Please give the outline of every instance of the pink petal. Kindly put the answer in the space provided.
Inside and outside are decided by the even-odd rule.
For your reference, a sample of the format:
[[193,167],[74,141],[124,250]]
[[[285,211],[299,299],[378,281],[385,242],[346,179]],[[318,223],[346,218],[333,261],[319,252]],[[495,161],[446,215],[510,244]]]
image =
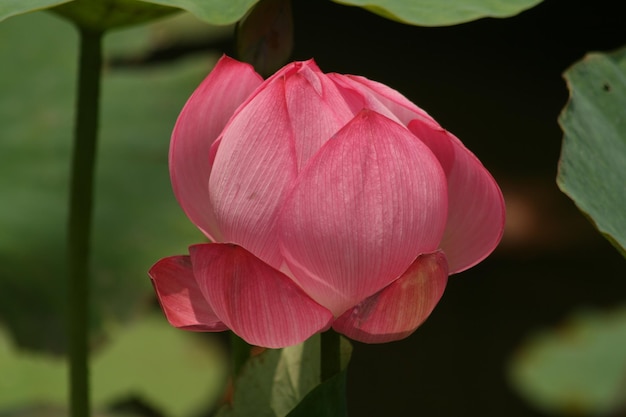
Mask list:
[[345,89],[352,90],[362,96],[364,101],[363,106],[376,111],[406,126],[412,120],[417,119],[425,123],[430,124],[435,127],[439,126],[437,122],[426,112],[417,106],[397,91],[381,83],[370,80],[364,77],[351,75],[329,74],[328,76]]
[[286,79],[286,102],[293,128],[299,171],[306,163],[321,147],[327,141],[342,127],[354,117],[355,113],[350,108],[334,83],[316,67],[312,61],[300,63],[300,68]]
[[173,256],[159,260],[149,271],[152,282],[163,310],[168,320],[173,326],[187,330],[196,331],[220,331],[227,330],[226,325],[219,320],[199,289],[194,276],[189,256]]
[[502,236],[505,218],[505,208],[502,194],[495,180],[474,155],[453,135],[441,128],[435,129],[418,121],[414,121],[409,124],[409,129],[433,151],[444,169],[448,182],[449,204],[447,225],[441,245],[446,255],[451,273],[456,273],[472,267],[488,256],[496,247]]
[[251,344],[271,348],[279,348],[300,343],[314,334],[330,327],[332,316],[329,311],[315,302],[286,276],[263,262],[241,247],[230,244],[205,244],[192,246],[190,250],[194,271],[201,290],[214,308],[217,315],[238,335]]
[[282,260],[277,241],[277,215],[297,175],[296,158],[294,136],[285,101],[285,78],[276,78],[273,82],[267,83],[255,94],[254,98],[241,107],[225,129],[215,156],[213,170],[209,183],[209,193],[219,227],[226,242],[231,242],[242,246],[264,261],[279,269]]
[[379,292],[363,301],[355,307],[347,311],[334,322],[333,328],[351,339],[367,343],[383,343],[403,339],[411,334],[427,319],[442,296],[447,282],[448,272],[445,255],[441,251],[421,255],[417,259],[401,277]]
[[331,310],[337,316],[387,285],[403,273],[420,253],[437,250],[444,229],[447,212],[447,194],[444,175],[438,162],[430,151],[402,126],[372,111],[363,110],[317,153],[301,173],[281,215],[281,248],[288,266],[300,286],[317,301]]
[[209,150],[236,109],[262,82],[262,78],[256,74],[251,66],[224,56],[218,62],[215,67],[195,91],[187,102],[178,118],[172,136],[169,158],[171,179],[175,194],[181,206],[191,221],[213,240],[221,240],[221,235],[215,221],[208,194],[208,184],[211,171],[209,160]]

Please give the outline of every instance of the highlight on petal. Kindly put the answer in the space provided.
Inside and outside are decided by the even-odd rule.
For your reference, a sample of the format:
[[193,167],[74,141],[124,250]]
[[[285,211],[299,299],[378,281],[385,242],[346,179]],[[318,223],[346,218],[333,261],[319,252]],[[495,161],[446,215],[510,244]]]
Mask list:
[[148,272],[163,310],[170,324],[180,329],[195,331],[221,331],[229,329],[220,321],[200,291],[194,276],[189,256],[173,256],[159,260]]
[[316,303],[288,277],[260,260],[242,247],[231,244],[203,244],[190,247],[190,251],[194,272],[201,290],[223,322],[238,335],[251,344],[271,348],[280,348],[300,343],[314,334],[329,328],[332,317],[330,311]]
[[262,82],[262,78],[256,74],[251,66],[223,56],[213,69],[188,100],[177,120],[172,136],[169,155],[170,174],[174,192],[179,203],[191,221],[213,240],[221,240],[221,235],[215,221],[208,194],[208,186],[211,169],[209,154],[211,146],[218,137],[226,124],[237,108]]
[[296,281],[314,299],[331,310],[337,316],[387,285],[401,275],[420,253],[431,252],[437,249],[443,234],[447,212],[447,193],[444,174],[435,156],[404,127],[373,111],[363,110],[317,153],[301,173],[281,214],[281,250],[285,260]]
[[404,274],[391,284],[346,312],[334,322],[333,327],[336,331],[354,340],[366,343],[383,343],[402,339],[413,333],[429,316],[443,295],[447,283],[448,271],[446,257],[441,251],[420,255]]
[[276,268],[280,268],[282,260],[277,241],[277,215],[297,176],[296,155],[294,141],[294,136],[285,101],[285,78],[277,78],[274,82],[267,84],[232,118],[220,139],[220,144],[215,155],[213,169],[209,183],[209,192],[216,219],[225,242],[232,242],[244,247],[265,262]]
[[479,263],[493,251],[502,237],[505,219],[505,206],[501,191],[494,179],[481,163],[455,136],[441,128],[435,129],[418,121],[414,121],[409,124],[409,128],[438,158],[446,174],[448,184],[449,202],[448,220],[441,246],[447,257],[451,274],[463,271]]

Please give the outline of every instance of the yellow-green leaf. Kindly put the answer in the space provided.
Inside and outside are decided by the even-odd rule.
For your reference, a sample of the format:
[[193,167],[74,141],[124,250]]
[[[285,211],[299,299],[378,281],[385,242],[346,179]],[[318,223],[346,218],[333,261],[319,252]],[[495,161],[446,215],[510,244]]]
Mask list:
[[523,397],[536,407],[552,414],[601,416],[618,415],[617,411],[626,404],[626,307],[610,312],[583,312],[579,313],[557,328],[543,331],[534,335],[519,349],[511,364],[510,375],[513,385]]

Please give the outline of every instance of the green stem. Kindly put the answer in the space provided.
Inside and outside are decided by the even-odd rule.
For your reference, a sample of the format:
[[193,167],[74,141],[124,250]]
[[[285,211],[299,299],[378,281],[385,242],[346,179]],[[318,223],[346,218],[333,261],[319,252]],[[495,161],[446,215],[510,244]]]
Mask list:
[[340,340],[340,335],[331,329],[321,334],[321,377],[322,383],[341,371]]
[[70,409],[72,417],[86,417],[90,415],[89,376],[88,362],[89,296],[89,277],[90,243],[93,197],[93,184],[97,136],[102,55],[102,32],[95,32],[79,28],[80,43],[74,143],[71,168],[68,231],[68,316],[70,368]]
[[233,379],[236,378],[244,364],[245,364],[250,357],[251,350],[252,346],[247,343],[233,332],[231,330],[230,334],[231,360],[231,372]]

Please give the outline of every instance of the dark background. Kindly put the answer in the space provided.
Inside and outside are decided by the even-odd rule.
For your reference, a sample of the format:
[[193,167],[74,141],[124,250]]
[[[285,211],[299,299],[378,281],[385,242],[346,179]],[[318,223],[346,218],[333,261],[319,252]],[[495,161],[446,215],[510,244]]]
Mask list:
[[358,9],[322,0],[293,1],[296,36],[294,59],[314,58],[323,71],[360,74],[395,87],[428,112],[464,142],[496,177],[506,195],[508,218],[504,241],[490,258],[470,270],[451,278],[445,295],[427,322],[407,340],[381,345],[355,344],[348,376],[349,410],[352,417],[403,416],[541,416],[514,393],[507,379],[507,365],[513,353],[532,331],[557,325],[576,309],[615,306],[626,299],[625,262],[615,249],[600,237],[571,201],[557,189],[555,180],[562,135],[556,119],[569,98],[562,72],[590,51],[609,51],[626,44],[626,26],[621,1],[547,1],[515,17],[504,19],[485,19],[451,27],[434,28],[406,26]]

